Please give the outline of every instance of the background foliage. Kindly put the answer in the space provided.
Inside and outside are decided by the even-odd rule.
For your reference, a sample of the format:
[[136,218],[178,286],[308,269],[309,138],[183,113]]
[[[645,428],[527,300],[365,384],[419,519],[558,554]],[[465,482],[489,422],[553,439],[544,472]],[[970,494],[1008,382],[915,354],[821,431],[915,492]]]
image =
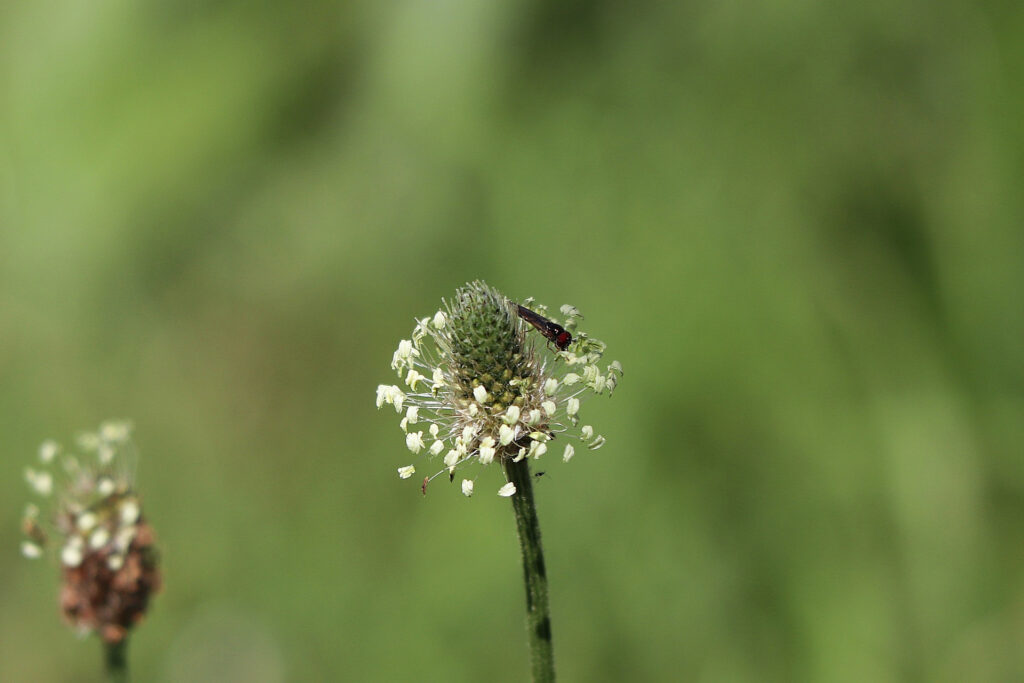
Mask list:
[[[527,672],[518,553],[508,502],[482,493],[470,501],[437,481],[426,498],[394,473],[408,458],[394,420],[372,405],[398,339],[464,281],[481,276],[513,297],[577,305],[627,373],[615,397],[583,406],[609,444],[564,466],[553,457],[537,487],[551,577],[557,662],[564,681],[1000,681],[1024,679],[1024,336],[1022,60],[1024,5],[1002,2],[688,2],[684,3],[534,2],[24,2],[0,5],[0,435],[0,681],[86,681],[97,675],[98,644],[74,640],[57,619],[54,568],[17,557],[18,518],[28,493],[20,474],[46,436],[64,440],[107,417],[132,417],[143,456],[138,478],[163,550],[167,587],[131,648],[139,680],[197,681],[366,680],[521,681]],[[477,489],[496,490],[499,473],[489,470]]]

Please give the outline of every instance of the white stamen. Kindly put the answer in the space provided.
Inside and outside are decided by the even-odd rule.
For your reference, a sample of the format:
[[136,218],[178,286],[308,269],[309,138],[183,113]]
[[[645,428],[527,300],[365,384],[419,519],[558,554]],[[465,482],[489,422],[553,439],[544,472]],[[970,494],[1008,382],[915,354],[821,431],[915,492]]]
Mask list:
[[55,441],[47,440],[42,443],[39,450],[39,458],[42,463],[47,464],[53,461],[60,449],[59,445]]
[[104,527],[100,527],[91,534],[89,540],[89,546],[94,550],[101,548],[110,540],[110,532]]
[[114,481],[109,477],[100,477],[97,482],[97,490],[100,494],[100,495],[105,497],[111,495],[115,490],[116,486]]
[[78,544],[70,542],[61,550],[61,560],[64,565],[71,567],[76,567],[80,565],[84,557],[79,537],[72,537],[71,541],[78,540]]
[[35,470],[31,468],[25,468],[25,478],[30,487],[38,494],[43,496],[47,496],[53,491],[53,476],[48,472]]
[[398,347],[393,356],[391,367],[398,371],[411,364],[413,356],[420,355],[419,350],[414,345],[412,341],[403,339],[400,342]]
[[137,527],[132,525],[121,528],[114,537],[114,547],[121,553],[127,552],[137,533]]
[[579,398],[573,397],[568,399],[566,406],[566,412],[570,417],[575,415],[579,412],[580,403]]
[[380,408],[385,403],[394,405],[397,413],[400,413],[406,396],[398,386],[392,385],[379,385],[377,388],[377,407]]
[[128,439],[131,429],[131,423],[126,421],[118,420],[111,420],[103,423],[100,427],[100,435],[103,440],[113,442],[122,442]]
[[424,446],[424,442],[422,437],[423,431],[416,432],[407,434],[406,441],[407,448],[414,453],[418,453]]
[[418,382],[426,382],[426,377],[414,369],[410,369],[405,378],[405,383],[414,391],[416,391]]
[[82,532],[86,532],[95,527],[98,521],[96,514],[89,512],[85,512],[77,517],[76,524],[77,528]]
[[129,525],[135,524],[140,517],[141,511],[139,504],[135,500],[127,499],[120,504],[120,517],[122,524]]

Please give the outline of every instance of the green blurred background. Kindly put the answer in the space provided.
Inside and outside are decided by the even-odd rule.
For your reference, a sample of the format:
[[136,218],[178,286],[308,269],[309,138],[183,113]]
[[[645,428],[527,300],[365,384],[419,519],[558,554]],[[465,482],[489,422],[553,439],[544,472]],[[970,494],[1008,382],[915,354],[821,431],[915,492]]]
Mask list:
[[[609,438],[604,450],[546,463],[538,494],[552,588],[555,652],[563,681],[1024,681],[1024,171],[1024,5],[1012,2],[570,2],[217,2],[14,2],[0,4],[0,681],[89,681],[98,678],[99,645],[74,639],[56,614],[56,568],[18,557],[19,515],[29,495],[21,474],[44,437],[64,440],[110,416],[133,418],[142,458],[138,481],[162,547],[166,586],[131,646],[137,681],[525,681],[528,672],[518,551],[508,502],[489,494],[467,499],[438,479],[426,497],[394,471],[409,460],[394,414],[374,410],[374,386],[395,380],[388,366],[398,340],[466,280],[483,277],[512,297],[576,305],[627,372],[614,398],[588,401],[583,413]],[[477,485],[481,494],[497,489],[501,474],[491,468]]]

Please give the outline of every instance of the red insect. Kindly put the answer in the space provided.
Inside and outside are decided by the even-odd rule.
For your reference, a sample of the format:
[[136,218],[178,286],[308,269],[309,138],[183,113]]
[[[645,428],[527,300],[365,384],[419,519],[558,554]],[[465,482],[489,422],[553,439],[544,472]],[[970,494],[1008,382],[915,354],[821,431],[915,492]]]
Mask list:
[[519,316],[534,327],[547,339],[554,344],[560,350],[564,351],[572,341],[572,335],[561,326],[554,322],[529,309],[517,304],[517,312]]

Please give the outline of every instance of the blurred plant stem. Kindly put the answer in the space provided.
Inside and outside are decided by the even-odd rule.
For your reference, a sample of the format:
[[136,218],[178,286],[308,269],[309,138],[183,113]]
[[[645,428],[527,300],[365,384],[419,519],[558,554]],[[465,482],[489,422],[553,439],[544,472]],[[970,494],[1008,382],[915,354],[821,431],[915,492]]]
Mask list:
[[527,459],[516,462],[506,459],[504,467],[508,480],[516,486],[516,492],[511,497],[522,553],[524,575],[526,590],[528,640],[531,652],[532,676],[534,683],[547,683],[555,681],[555,675],[546,572],[541,543],[540,528],[533,493],[531,477]]
[[127,646],[128,638],[124,637],[118,643],[110,643],[104,642],[104,655],[107,680],[116,683],[126,683],[129,681],[127,661]]

